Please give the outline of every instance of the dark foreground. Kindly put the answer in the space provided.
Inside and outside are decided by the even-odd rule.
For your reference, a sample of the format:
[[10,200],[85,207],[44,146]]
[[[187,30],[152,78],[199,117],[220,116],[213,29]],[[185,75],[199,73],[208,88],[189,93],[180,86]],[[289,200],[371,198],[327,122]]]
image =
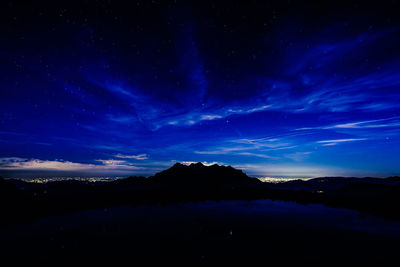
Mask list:
[[210,201],[195,203],[131,207],[127,206],[83,211],[60,216],[53,216],[41,219],[29,224],[20,224],[3,228],[1,232],[2,246],[1,251],[40,251],[48,253],[58,250],[68,255],[77,251],[105,251],[109,254],[118,251],[128,251],[129,258],[152,261],[157,260],[172,260],[204,263],[217,261],[229,262],[243,260],[251,262],[270,263],[296,263],[305,262],[311,265],[326,265],[333,262],[346,263],[369,264],[373,262],[388,265],[397,263],[400,237],[400,223],[372,217],[360,217],[358,212],[344,209],[331,208],[314,204],[305,205],[288,202],[265,200],[253,201]]
[[273,265],[301,264],[324,266],[334,263],[344,265],[361,265],[398,266],[398,253],[400,241],[400,179],[396,177],[384,179],[364,178],[318,178],[306,182],[298,181],[275,185],[264,183],[232,168],[215,165],[208,167],[198,164],[187,166],[177,164],[169,169],[149,178],[133,177],[112,182],[98,183],[72,182],[57,182],[46,184],[33,184],[15,180],[0,180],[1,206],[2,219],[0,225],[0,250],[3,256],[11,256],[15,259],[35,259],[30,257],[20,257],[30,252],[47,257],[56,252],[69,259],[77,253],[83,253],[88,257],[88,251],[96,251],[91,260],[109,256],[115,261],[123,259],[136,263],[143,260],[147,262],[183,261],[189,264],[219,262],[223,264],[240,262]]

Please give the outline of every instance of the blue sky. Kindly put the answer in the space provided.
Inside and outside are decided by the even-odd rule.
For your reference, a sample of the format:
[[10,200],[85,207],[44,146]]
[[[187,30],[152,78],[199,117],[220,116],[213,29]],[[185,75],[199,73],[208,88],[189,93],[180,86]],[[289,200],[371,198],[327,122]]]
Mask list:
[[175,161],[229,164],[255,176],[379,176],[400,175],[400,163],[397,156],[400,152],[400,23],[396,15],[397,4],[385,3],[379,7],[343,4],[308,2],[293,4],[274,3],[267,6],[261,3],[237,4],[202,2],[186,2],[148,3],[140,2],[132,7],[106,5],[64,4],[49,6],[44,3],[33,6],[6,6],[4,10],[3,41],[0,46],[0,175],[7,177],[38,176],[110,176],[149,175],[171,166]]

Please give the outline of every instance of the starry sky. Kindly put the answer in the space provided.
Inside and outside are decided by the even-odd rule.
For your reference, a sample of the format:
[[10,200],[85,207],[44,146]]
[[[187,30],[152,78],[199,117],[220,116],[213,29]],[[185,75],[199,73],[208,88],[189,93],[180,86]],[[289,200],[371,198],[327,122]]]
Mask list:
[[151,175],[178,162],[199,162],[232,165],[254,176],[295,177],[338,176],[370,176],[383,177],[400,174],[400,18],[400,3],[392,1],[295,1],[147,1],[2,1],[0,10],[0,175],[7,177],[68,176],[110,176]]

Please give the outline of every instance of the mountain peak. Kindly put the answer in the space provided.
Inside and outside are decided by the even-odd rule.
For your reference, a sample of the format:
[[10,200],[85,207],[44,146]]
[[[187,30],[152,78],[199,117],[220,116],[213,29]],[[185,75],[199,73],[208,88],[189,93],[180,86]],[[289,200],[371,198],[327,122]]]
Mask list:
[[185,165],[179,162],[177,162],[170,168],[179,167],[185,166]]
[[192,166],[203,167],[205,166],[203,163],[199,162],[195,163],[192,163],[188,166]]
[[187,166],[181,163],[176,163],[171,167],[154,175],[150,179],[157,182],[168,184],[173,184],[186,185],[191,184],[195,186],[207,184],[210,185],[232,184],[253,182],[257,182],[259,180],[249,177],[243,172],[230,166],[222,166],[215,164],[207,166],[200,162],[188,164]]

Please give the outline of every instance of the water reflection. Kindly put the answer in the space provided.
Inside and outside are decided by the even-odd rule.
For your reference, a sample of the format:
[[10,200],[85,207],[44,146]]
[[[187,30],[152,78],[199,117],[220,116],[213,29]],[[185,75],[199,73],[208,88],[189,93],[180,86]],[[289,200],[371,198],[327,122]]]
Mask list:
[[141,247],[155,247],[173,243],[187,247],[206,248],[225,246],[237,248],[246,244],[246,248],[263,246],[267,242],[278,242],[281,247],[283,242],[290,241],[291,246],[300,246],[314,244],[332,244],[339,240],[400,240],[400,223],[372,217],[360,217],[359,212],[343,209],[328,208],[322,205],[304,205],[291,202],[264,200],[253,201],[209,201],[197,203],[185,203],[163,206],[140,206],[132,208],[127,206],[77,212],[61,216],[55,216],[41,219],[32,224],[18,225],[1,230],[3,245],[19,247],[39,246],[48,247],[117,247],[121,246]]

